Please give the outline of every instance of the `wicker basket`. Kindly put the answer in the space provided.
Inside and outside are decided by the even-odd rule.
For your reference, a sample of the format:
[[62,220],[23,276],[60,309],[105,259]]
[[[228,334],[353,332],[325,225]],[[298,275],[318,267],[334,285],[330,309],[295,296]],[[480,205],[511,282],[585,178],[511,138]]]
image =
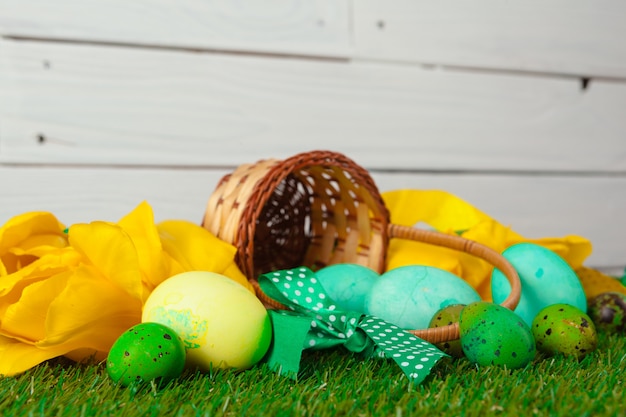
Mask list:
[[[260,290],[257,279],[260,274],[271,271],[306,266],[314,270],[336,263],[354,263],[366,266],[380,273],[384,271],[389,238],[409,239],[446,247],[469,253],[485,260],[502,271],[508,279],[512,289],[509,297],[500,304],[512,310],[517,306],[521,292],[520,280],[514,268],[500,254],[481,244],[456,236],[398,225],[390,224],[389,213],[375,184],[367,171],[342,154],[329,151],[313,151],[299,154],[283,160],[271,159],[243,165],[222,179],[209,199],[202,225],[221,239],[237,247],[236,263],[254,286],[259,299],[272,308],[283,308]],[[417,336],[434,343],[459,339],[459,325],[455,323],[444,327],[410,330]]]

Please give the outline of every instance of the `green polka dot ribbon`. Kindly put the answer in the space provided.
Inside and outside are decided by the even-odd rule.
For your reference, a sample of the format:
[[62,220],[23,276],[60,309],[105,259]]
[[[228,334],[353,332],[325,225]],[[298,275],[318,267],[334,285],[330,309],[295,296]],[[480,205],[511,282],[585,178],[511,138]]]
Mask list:
[[294,377],[298,373],[301,354],[304,349],[322,349],[342,345],[352,352],[361,353],[366,357],[392,358],[411,381],[419,384],[426,378],[435,364],[444,356],[448,356],[433,345],[390,323],[375,317],[352,311],[341,311],[337,309],[335,303],[328,295],[311,270],[305,267],[295,269],[278,271],[264,274],[259,277],[259,285],[266,295],[286,306],[290,310],[270,310],[274,334],[274,342],[267,359],[268,365],[282,374]]

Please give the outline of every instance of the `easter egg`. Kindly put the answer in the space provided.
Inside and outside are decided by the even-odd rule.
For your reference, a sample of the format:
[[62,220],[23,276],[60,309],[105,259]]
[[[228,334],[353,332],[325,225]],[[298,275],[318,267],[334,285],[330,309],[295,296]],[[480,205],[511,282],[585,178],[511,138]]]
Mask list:
[[180,376],[185,366],[185,347],[179,336],[170,328],[158,323],[145,322],[134,326],[119,336],[110,349],[107,359],[106,366],[107,372],[113,381],[127,386],[133,383],[155,381],[164,384]]
[[156,287],[145,302],[142,317],[143,322],[158,322],[170,327],[179,334],[185,345],[187,353],[187,365],[206,371],[212,368],[225,368],[246,369],[260,361],[269,348],[272,335],[271,325],[268,313],[263,305],[253,294],[240,284],[220,274],[202,271],[192,271],[179,274],[169,278]]
[[598,295],[588,300],[588,314],[597,329],[601,329],[610,333],[626,333],[626,295],[620,293],[610,292],[606,292]]
[[537,349],[545,354],[552,355],[560,353],[569,356],[581,358],[597,348],[597,336],[595,327],[590,317],[575,306],[560,303],[548,306],[541,310],[534,319],[532,323],[532,332],[536,342]]
[[468,304],[461,312],[459,324],[461,346],[465,355],[471,362],[482,366],[493,365],[505,366],[511,369],[523,368],[534,359],[536,352],[535,343],[530,328],[520,317],[510,310],[500,305],[483,301]]
[[409,265],[396,268],[386,272],[376,279],[365,299],[365,306],[366,314],[372,315],[405,329],[424,329],[428,327],[431,319],[440,309],[453,304],[467,304],[480,300],[480,296],[468,283],[450,272],[430,266]]
[[[517,271],[521,282],[521,297],[517,306],[514,311],[530,326],[534,318],[541,309],[552,304],[563,303],[573,305],[586,312],[586,296],[581,283],[576,274],[563,259],[554,252],[541,246],[531,243],[519,243],[508,248],[501,254],[507,259]],[[494,303],[500,304],[507,298],[511,290],[510,284],[506,278],[497,268],[493,270],[491,284],[492,296]]]
[[[466,305],[460,304],[452,304],[454,305],[449,305],[438,311],[429,323],[429,328],[436,328],[451,325],[459,321],[461,312]],[[461,345],[460,339],[452,340],[439,343],[435,345],[444,352],[454,357],[463,357],[464,355]]]
[[377,272],[367,267],[356,264],[334,264],[316,271],[316,276],[328,295],[335,303],[338,309],[348,311],[365,312],[365,296],[370,290],[375,280],[380,277]]

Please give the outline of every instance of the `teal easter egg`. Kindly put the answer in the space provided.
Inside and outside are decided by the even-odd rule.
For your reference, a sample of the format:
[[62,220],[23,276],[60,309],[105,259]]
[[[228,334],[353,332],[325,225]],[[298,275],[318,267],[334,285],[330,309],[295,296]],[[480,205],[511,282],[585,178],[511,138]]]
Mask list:
[[448,305],[457,304],[467,304],[480,300],[478,293],[466,282],[452,273],[435,267],[411,265],[396,268],[388,271],[383,274],[375,281],[365,299],[365,308],[366,314],[372,315],[405,329],[427,329],[431,320],[437,312]]
[[[512,265],[518,273],[521,283],[521,298],[514,311],[530,326],[537,313],[544,308],[552,304],[563,303],[573,305],[586,313],[587,302],[584,290],[580,281],[576,274],[562,258],[554,252],[541,246],[531,243],[519,243],[506,249],[502,254]],[[494,303],[500,304],[508,297],[511,287],[505,276],[498,269],[493,270],[491,284],[492,296]]]
[[521,318],[509,309],[490,302],[480,301],[468,305],[461,311],[459,325],[461,346],[465,355],[470,362],[483,366],[496,365],[505,366],[511,369],[517,369],[525,366],[534,359],[536,352],[535,342],[530,328]]
[[316,276],[326,291],[328,296],[334,301],[338,309],[348,311],[354,311],[363,313],[365,310],[365,296],[370,290],[376,279],[379,278],[379,274],[370,268],[356,264],[335,264],[322,268],[316,272]]
[[541,310],[534,319],[532,325],[532,330],[538,350],[549,355],[562,354],[566,356],[573,356],[580,359],[597,348],[597,333],[591,318],[581,310],[571,305],[561,303],[548,306]]
[[181,338],[170,328],[158,323],[145,322],[137,325],[124,332],[113,344],[108,354],[106,366],[107,372],[113,381],[125,386],[134,383],[156,381],[163,384],[180,376],[185,366],[186,358],[185,346]]

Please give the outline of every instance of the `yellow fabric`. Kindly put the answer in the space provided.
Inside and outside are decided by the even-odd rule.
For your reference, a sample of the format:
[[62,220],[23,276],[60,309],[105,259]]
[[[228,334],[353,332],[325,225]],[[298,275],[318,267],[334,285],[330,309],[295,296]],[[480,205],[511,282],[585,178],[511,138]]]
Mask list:
[[[585,238],[573,235],[557,238],[528,239],[515,232],[509,227],[501,224],[463,200],[445,191],[433,190],[398,190],[382,193],[382,197],[391,214],[391,223],[408,226],[425,224],[443,233],[459,235],[486,245],[498,252],[502,252],[511,245],[522,242],[532,242],[552,250],[558,254],[575,270],[581,267],[584,261],[592,251],[591,243]],[[478,291],[483,299],[491,300],[490,279],[492,266],[486,262],[471,255],[419,242],[397,239],[392,239],[389,245],[387,269],[413,264],[434,266],[451,272],[463,278]]]
[[224,274],[254,292],[252,287],[234,263],[235,248],[199,226],[186,221],[166,221],[155,225],[151,206],[143,202],[117,223],[97,221],[87,224],[73,224],[66,235],[63,225],[51,214],[43,212],[26,213],[13,218],[0,228],[0,375],[14,375],[48,359],[64,355],[76,360],[82,360],[92,356],[97,359],[104,359],[113,343],[122,332],[141,321],[142,306],[150,293],[160,282],[177,273],[192,270],[205,270]]
[[600,294],[608,292],[617,292],[626,295],[626,287],[619,280],[614,278],[599,271],[585,267],[580,267],[576,272],[580,280],[588,300]]

